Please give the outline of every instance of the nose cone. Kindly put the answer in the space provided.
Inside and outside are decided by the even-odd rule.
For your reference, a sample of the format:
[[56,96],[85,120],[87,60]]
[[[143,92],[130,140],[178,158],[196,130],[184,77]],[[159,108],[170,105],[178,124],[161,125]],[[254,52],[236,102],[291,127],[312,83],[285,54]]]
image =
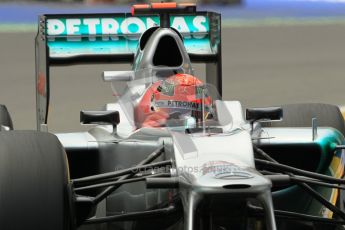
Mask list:
[[243,168],[233,164],[228,164],[226,165],[220,165],[214,166],[204,167],[202,171],[199,175],[194,175],[194,179],[191,186],[195,189],[201,192],[210,193],[240,193],[247,192],[249,193],[253,191],[258,192],[258,190],[266,190],[271,188],[271,182],[253,169],[249,168]]
[[205,198],[209,198],[219,206],[213,207],[216,209],[221,206],[230,207],[236,207],[236,204],[242,204],[245,209],[249,197],[250,198],[254,198],[263,204],[265,214],[267,229],[276,230],[271,194],[271,182],[254,169],[241,167],[233,164],[228,164],[216,167],[205,167],[198,173],[188,173],[181,175],[188,183],[181,184],[181,196],[185,211],[184,216],[186,223],[185,229],[191,230],[194,229],[194,223],[195,213],[197,209],[204,200],[210,200]]

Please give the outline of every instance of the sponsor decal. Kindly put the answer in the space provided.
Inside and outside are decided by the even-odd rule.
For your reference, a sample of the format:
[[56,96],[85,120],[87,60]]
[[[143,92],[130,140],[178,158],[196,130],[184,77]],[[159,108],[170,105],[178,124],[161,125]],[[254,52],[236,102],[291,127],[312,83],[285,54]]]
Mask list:
[[208,174],[213,174],[213,176],[217,179],[231,180],[242,179],[249,179],[254,177],[251,173],[236,165],[235,164],[224,161],[212,161],[207,163],[202,166],[202,171],[203,175]]
[[167,82],[168,81],[163,81],[161,85],[159,87],[158,85],[157,91],[165,95],[169,96],[173,96],[174,94],[175,89],[175,85]]
[[193,109],[196,110],[201,108],[200,104],[194,102],[182,101],[174,101],[171,100],[167,101],[167,103],[168,107],[183,108]]
[[[201,104],[194,102],[184,101],[166,100],[156,100],[155,103],[155,107],[164,108],[175,108],[192,110],[201,111],[202,109],[202,108]],[[209,110],[208,106],[205,106],[205,110],[208,111],[210,111]]]
[[200,99],[203,98],[203,94],[205,98],[209,97],[209,95],[208,91],[206,87],[202,87],[198,86],[196,88],[196,98]]
[[[54,36],[68,36],[67,41],[81,41],[81,39],[86,37],[90,41],[95,41],[97,35],[101,35],[103,41],[115,40],[119,40],[119,36],[126,36],[127,39],[132,40],[138,40],[140,37],[132,35],[139,35],[148,29],[159,24],[159,17],[155,16],[149,17],[132,17],[92,18],[47,19],[47,34],[54,37],[49,38],[51,41],[55,39]],[[175,16],[171,17],[171,26],[176,29],[181,33],[184,34],[184,38],[189,39],[187,38],[201,39],[205,37],[209,31],[209,24],[207,16]],[[193,33],[198,33],[194,35]]]

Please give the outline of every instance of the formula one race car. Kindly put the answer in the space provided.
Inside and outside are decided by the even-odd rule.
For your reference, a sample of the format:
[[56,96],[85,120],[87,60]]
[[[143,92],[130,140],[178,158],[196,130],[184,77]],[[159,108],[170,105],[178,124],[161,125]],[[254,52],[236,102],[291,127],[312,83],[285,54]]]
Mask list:
[[[15,131],[5,106],[1,106],[0,159],[0,228],[4,230],[13,229],[58,230],[77,229],[220,229],[268,229],[343,229],[345,224],[344,191],[344,121],[337,106],[322,104],[301,104],[278,107],[245,109],[245,118],[239,101],[221,101],[222,87],[221,62],[221,16],[213,12],[197,12],[194,4],[178,4],[169,2],[138,5],[133,6],[131,14],[44,15],[40,17],[36,45],[37,131]],[[83,124],[99,124],[87,132],[53,134],[46,132],[49,101],[49,70],[51,66],[106,62],[117,63],[121,62],[132,63],[132,70],[122,71],[104,71],[103,80],[110,82],[117,98],[116,103],[107,104],[101,111],[81,111],[80,118]],[[206,64],[206,83],[195,76],[191,65],[196,62]]]

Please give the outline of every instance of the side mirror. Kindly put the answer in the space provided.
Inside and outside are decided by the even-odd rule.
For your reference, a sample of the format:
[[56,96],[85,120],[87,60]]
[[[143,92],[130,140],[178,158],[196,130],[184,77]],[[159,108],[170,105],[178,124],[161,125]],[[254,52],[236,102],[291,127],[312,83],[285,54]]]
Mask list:
[[135,71],[104,71],[102,75],[103,80],[107,82],[112,81],[129,81],[133,80],[135,75],[134,72]]
[[117,111],[81,111],[80,114],[80,122],[83,124],[111,124],[113,127],[115,133],[116,130],[116,126],[120,123],[120,119],[119,112]]
[[246,120],[250,122],[251,128],[251,134],[255,133],[254,132],[254,123],[258,121],[261,122],[278,121],[282,120],[283,116],[283,111],[281,107],[267,107],[265,108],[252,108],[246,109]]
[[264,108],[252,108],[246,109],[246,120],[251,121],[249,122],[262,121],[278,121],[282,120],[283,116],[283,111],[281,107],[268,107]]

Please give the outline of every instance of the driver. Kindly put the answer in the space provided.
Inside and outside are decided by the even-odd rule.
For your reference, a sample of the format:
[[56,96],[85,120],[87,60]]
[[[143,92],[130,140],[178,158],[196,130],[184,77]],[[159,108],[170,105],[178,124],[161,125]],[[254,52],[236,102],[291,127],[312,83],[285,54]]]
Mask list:
[[[147,90],[136,107],[135,110],[135,118],[137,127],[160,127],[167,126],[167,122],[177,125],[178,121],[188,121],[194,123],[196,127],[204,119],[209,119],[211,114],[212,100],[208,94],[204,83],[196,77],[188,74],[181,74],[179,73],[157,82],[151,85]],[[204,101],[204,106],[201,105]]]

